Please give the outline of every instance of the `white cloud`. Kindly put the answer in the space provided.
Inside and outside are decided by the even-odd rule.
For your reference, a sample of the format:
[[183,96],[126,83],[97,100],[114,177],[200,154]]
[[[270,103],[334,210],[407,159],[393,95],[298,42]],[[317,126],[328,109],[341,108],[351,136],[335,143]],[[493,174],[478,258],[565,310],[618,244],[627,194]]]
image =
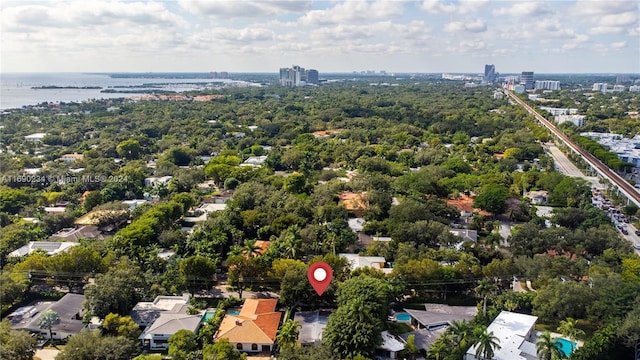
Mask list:
[[605,1],[583,0],[578,0],[571,11],[583,15],[590,15],[595,16],[611,14],[618,14],[628,12],[638,12],[638,5],[637,1],[623,0],[609,0]]
[[638,16],[636,12],[623,12],[625,13],[605,15],[593,20],[600,26],[627,26],[639,23],[638,22]]
[[178,0],[180,6],[185,9],[194,14],[224,18],[249,17],[256,17],[286,13],[300,13],[309,9],[311,4],[310,0],[283,1],[267,0],[256,1],[246,0]]
[[214,40],[222,40],[231,43],[244,43],[258,41],[264,41],[273,40],[275,37],[275,33],[270,30],[262,28],[244,28],[240,29],[220,28],[211,29]]
[[485,32],[487,30],[487,26],[485,22],[481,19],[477,19],[472,21],[453,21],[445,24],[444,29],[447,32],[460,32],[465,31],[475,33]]
[[593,35],[612,34],[618,34],[623,32],[625,28],[624,27],[610,26],[597,26],[590,29],[589,33]]
[[619,42],[613,42],[610,44],[612,48],[619,49],[626,48],[627,46],[627,42],[625,41],[621,41]]
[[500,8],[493,11],[493,15],[504,16],[516,16],[514,17],[533,16],[545,15],[553,12],[546,3],[539,1],[524,1],[522,2],[518,2],[509,7],[504,8]]
[[490,2],[487,0],[461,0],[456,3],[439,0],[424,0],[421,5],[421,9],[426,12],[436,14],[443,14],[441,13],[450,14],[463,14],[472,13],[477,11]]
[[390,1],[380,0],[375,2],[357,1],[346,1],[338,3],[334,7],[322,10],[313,10],[308,12],[300,19],[300,23],[307,25],[319,25],[344,24],[361,21],[384,19],[401,16],[404,10],[404,3],[396,1]]
[[123,2],[119,1],[103,2],[92,2],[75,1],[71,2],[59,2],[53,3],[49,6],[41,5],[29,5],[8,7],[2,11],[2,27],[4,31],[22,32],[27,31],[37,31],[42,28],[80,28],[93,29],[97,27],[122,27],[134,25],[160,26],[187,26],[188,24],[183,18],[167,10],[162,3],[154,2]]

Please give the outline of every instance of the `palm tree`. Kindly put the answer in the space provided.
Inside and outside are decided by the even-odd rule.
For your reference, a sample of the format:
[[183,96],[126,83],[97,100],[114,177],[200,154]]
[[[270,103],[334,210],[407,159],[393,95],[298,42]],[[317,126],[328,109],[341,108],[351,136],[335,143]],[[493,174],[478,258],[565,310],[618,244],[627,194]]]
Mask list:
[[249,258],[259,256],[261,248],[260,247],[256,245],[257,240],[247,240],[244,242],[244,246],[242,252],[244,254]]
[[486,278],[480,281],[478,286],[474,290],[479,297],[483,299],[483,314],[486,319],[487,303],[488,299],[490,295],[491,295],[497,290],[497,286],[490,279]]
[[286,320],[278,331],[276,337],[276,341],[281,348],[295,348],[298,344],[299,329],[300,325],[297,321],[290,319]]
[[439,360],[441,360],[445,358],[449,352],[450,349],[444,341],[436,340],[431,346],[428,351],[428,359]]
[[53,342],[52,335],[52,329],[56,324],[60,323],[60,318],[57,312],[49,309],[49,310],[44,311],[41,315],[38,320],[38,324],[40,328],[49,330],[49,339]]
[[469,322],[463,320],[457,321],[459,320],[452,320],[448,329],[449,329],[453,336],[453,339],[456,346],[461,345],[466,345],[466,343],[470,338],[472,334],[473,329]]
[[494,351],[500,349],[499,340],[496,336],[494,336],[493,332],[488,332],[486,328],[479,336],[477,341],[475,345],[477,345],[475,354],[477,359],[489,360],[493,359],[494,355]]
[[551,337],[551,333],[549,331],[545,331],[539,338],[536,344],[536,349],[538,357],[542,360],[553,360],[562,359],[564,355],[560,349],[559,345],[554,338]]
[[557,330],[564,336],[568,337],[571,341],[571,352],[573,352],[575,343],[577,337],[585,334],[583,330],[577,328],[577,321],[574,319],[569,317],[561,321],[559,326]]

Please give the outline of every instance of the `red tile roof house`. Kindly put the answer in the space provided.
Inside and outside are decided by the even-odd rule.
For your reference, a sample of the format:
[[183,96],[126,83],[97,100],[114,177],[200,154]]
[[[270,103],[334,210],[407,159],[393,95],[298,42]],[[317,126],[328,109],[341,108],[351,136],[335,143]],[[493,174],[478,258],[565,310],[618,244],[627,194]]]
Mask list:
[[272,351],[281,317],[281,312],[275,311],[277,303],[277,299],[246,299],[239,315],[226,315],[221,324],[214,338],[216,340],[225,338],[239,350],[244,352],[255,353],[263,352],[268,354]]

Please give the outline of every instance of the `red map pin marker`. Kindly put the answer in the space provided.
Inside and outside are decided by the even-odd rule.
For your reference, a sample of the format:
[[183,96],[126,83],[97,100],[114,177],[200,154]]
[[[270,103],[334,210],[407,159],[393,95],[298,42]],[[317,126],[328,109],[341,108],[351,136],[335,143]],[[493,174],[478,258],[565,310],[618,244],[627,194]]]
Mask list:
[[310,283],[315,290],[319,296],[323,294],[330,284],[333,275],[333,271],[331,267],[327,264],[323,262],[317,262],[310,265],[308,272],[308,278]]

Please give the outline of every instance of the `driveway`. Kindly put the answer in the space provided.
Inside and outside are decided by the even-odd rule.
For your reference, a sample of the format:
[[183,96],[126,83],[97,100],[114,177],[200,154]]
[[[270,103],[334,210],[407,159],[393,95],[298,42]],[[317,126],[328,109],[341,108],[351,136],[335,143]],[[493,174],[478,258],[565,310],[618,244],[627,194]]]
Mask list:
[[55,358],[60,352],[59,350],[53,349],[37,349],[35,353],[35,356],[40,358],[42,360],[55,360]]

